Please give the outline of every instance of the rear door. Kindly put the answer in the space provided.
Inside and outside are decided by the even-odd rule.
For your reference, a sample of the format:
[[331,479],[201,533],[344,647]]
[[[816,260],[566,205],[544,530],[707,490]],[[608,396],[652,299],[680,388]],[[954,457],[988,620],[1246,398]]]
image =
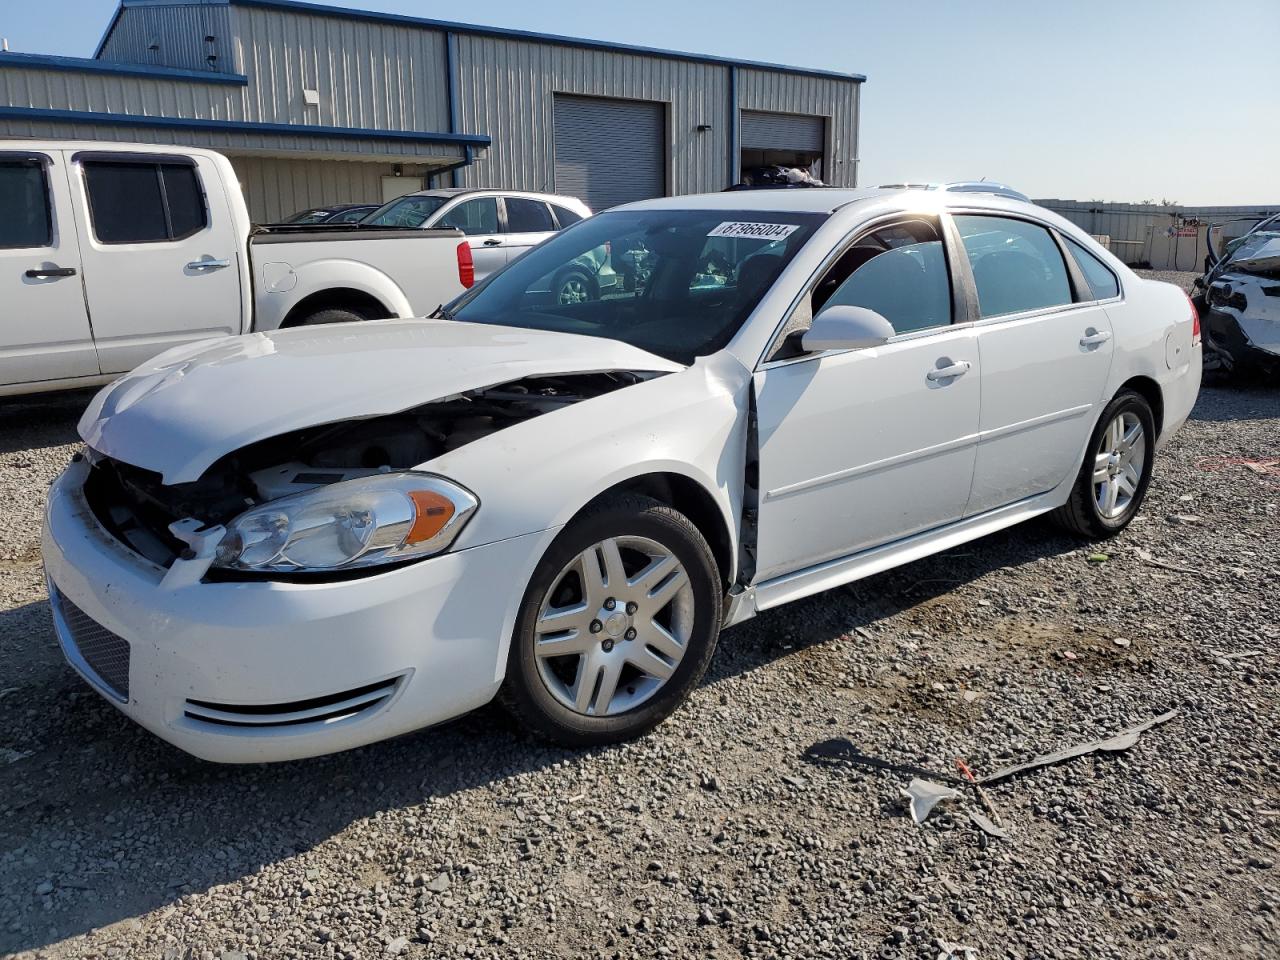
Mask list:
[[475,268],[475,281],[480,281],[506,264],[509,258],[507,240],[501,229],[498,197],[494,196],[481,196],[462,200],[446,208],[436,221],[430,224],[431,229],[456,227],[467,236]]
[[506,243],[509,252],[507,260],[513,260],[528,249],[536,245],[557,231],[556,222],[548,205],[545,201],[522,197],[506,196],[504,200],[506,211]]
[[982,513],[1053,489],[1079,468],[1081,454],[1100,412],[1113,355],[1112,326],[1106,311],[1091,291],[1074,259],[1068,259],[1052,230],[1033,221],[1010,216],[973,213],[954,215],[972,274],[981,318],[976,326],[983,370],[979,448],[967,516]]
[[99,370],[82,287],[82,274],[64,155],[59,151],[0,151],[0,386],[98,375]]
[[146,152],[103,152],[81,152],[72,157],[85,286],[102,373],[125,372],[168,348],[189,341],[240,332],[242,306],[238,251],[240,243],[217,170],[211,159]]

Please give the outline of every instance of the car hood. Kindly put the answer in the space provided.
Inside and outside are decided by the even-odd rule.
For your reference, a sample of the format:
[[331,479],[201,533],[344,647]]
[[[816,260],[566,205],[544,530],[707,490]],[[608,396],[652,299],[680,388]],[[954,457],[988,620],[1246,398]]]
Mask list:
[[415,319],[298,328],[205,341],[166,352],[103,389],[90,404],[79,424],[80,435],[93,451],[157,473],[169,484],[194,481],[218,458],[248,444],[302,428],[344,420],[386,415],[459,393],[525,377],[601,371],[672,372],[685,367],[615,340],[560,333],[452,321]]

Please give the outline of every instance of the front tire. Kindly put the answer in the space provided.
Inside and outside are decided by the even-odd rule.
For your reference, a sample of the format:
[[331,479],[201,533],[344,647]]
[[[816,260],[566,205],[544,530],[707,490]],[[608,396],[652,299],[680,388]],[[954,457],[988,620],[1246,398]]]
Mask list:
[[1067,503],[1054,512],[1053,518],[1061,527],[1083,538],[1097,540],[1114,536],[1128,526],[1142,504],[1151,478],[1156,434],[1152,410],[1146,399],[1136,392],[1126,390],[1119,393],[1105,409],[1091,437],[1085,458]]
[[556,304],[562,306],[568,306],[588,302],[599,298],[594,279],[584,271],[577,269],[572,269],[558,276],[553,286],[553,297]]
[[684,515],[647,496],[617,495],[602,501],[568,524],[542,558],[525,593],[509,653],[506,678],[498,697],[520,723],[540,737],[571,747],[586,747],[625,741],[648,732],[670,715],[699,683],[713,655],[721,623],[722,599],[719,571],[705,538]]

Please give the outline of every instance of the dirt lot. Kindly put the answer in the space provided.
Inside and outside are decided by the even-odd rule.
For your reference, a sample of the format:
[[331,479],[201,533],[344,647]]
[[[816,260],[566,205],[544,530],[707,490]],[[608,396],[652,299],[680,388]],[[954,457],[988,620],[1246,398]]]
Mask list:
[[[0,749],[0,950],[21,956],[155,958],[688,956],[938,958],[941,940],[975,947],[977,957],[1280,957],[1280,755],[1276,728],[1280,693],[1280,473],[1257,462],[1280,457],[1280,390],[1205,389],[1191,421],[1162,453],[1144,513],[1125,535],[1101,547],[1076,543],[1039,521],[769,614],[725,634],[711,674],[689,705],[644,742],[583,754],[550,749],[527,740],[492,708],[449,726],[331,758],[269,767],[222,768],[189,759],[132,725],[80,681],[56,652],[39,561],[38,531],[44,490],[73,450],[81,395],[2,404],[0,412]],[[1079,759],[990,788],[1011,839],[987,840],[955,806],[914,825],[898,794],[910,776],[805,762],[801,752],[815,740],[847,735],[866,753],[947,771],[962,756],[979,772],[1115,731],[1173,708],[1180,714],[1123,753]]]

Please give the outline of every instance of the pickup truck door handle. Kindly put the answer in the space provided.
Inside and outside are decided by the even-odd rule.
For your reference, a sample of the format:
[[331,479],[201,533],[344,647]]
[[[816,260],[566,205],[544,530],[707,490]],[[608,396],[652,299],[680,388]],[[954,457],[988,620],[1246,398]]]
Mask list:
[[483,246],[490,247],[495,247],[502,246],[502,241],[495,239],[488,239],[483,242]]
[[1091,328],[1087,334],[1081,338],[1079,342],[1082,347],[1089,347],[1099,345],[1106,342],[1111,339],[1112,334],[1108,331],[1098,331]]
[[222,269],[230,266],[232,262],[228,259],[214,259],[210,258],[193,261],[186,264],[186,269],[194,271],[211,270]]
[[59,267],[56,266],[47,268],[36,268],[25,270],[25,277],[32,279],[44,279],[59,278],[75,276],[77,272],[75,268],[69,267]]
[[967,373],[971,367],[971,363],[967,361],[957,361],[946,366],[933,369],[926,374],[927,379],[934,382],[955,379]]

